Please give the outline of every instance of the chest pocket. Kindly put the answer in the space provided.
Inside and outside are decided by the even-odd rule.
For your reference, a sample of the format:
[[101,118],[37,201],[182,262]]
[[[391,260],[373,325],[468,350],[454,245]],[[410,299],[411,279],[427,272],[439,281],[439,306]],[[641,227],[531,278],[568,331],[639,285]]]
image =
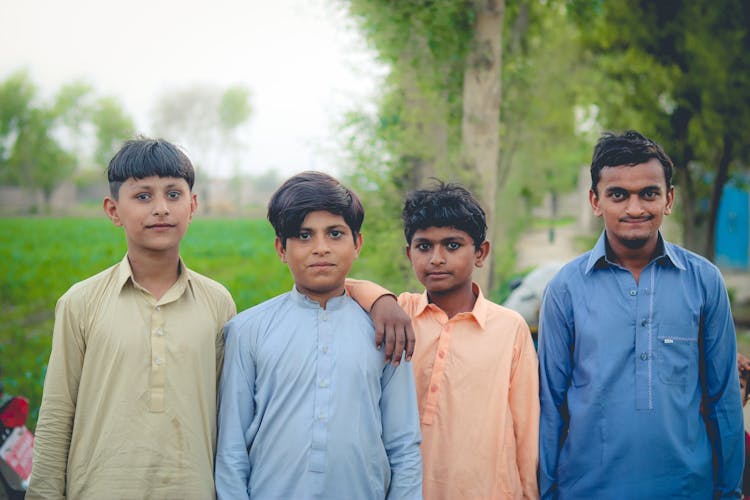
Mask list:
[[672,324],[661,324],[657,332],[657,359],[659,376],[662,382],[669,384],[686,385],[690,379],[698,380],[699,351],[698,328],[690,323],[674,323]]

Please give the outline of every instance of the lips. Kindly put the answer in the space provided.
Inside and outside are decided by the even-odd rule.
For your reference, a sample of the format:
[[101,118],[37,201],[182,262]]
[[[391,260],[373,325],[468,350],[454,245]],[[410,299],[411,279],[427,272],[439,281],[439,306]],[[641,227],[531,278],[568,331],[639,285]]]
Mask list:
[[334,267],[335,265],[336,264],[325,262],[317,262],[319,263],[314,263],[309,265],[308,267],[313,268],[323,268]]
[[429,272],[431,273],[427,273],[427,277],[432,278],[437,278],[437,279],[449,277],[451,273],[445,272]]
[[175,227],[175,225],[173,224],[159,223],[158,224],[146,225],[147,230],[148,229],[166,229]]

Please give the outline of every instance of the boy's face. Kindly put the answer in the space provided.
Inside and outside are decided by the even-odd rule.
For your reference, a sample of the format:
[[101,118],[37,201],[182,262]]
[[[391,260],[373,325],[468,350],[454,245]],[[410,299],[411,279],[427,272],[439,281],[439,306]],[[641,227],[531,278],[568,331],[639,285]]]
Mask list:
[[314,211],[307,214],[300,228],[299,234],[286,239],[286,249],[282,245],[280,239],[276,238],[275,246],[281,261],[287,264],[293,276],[298,291],[325,306],[328,299],[343,294],[345,279],[354,261],[358,257],[362,243],[362,237],[359,233],[355,241],[352,235],[352,231],[341,215],[336,215],[326,211]]
[[182,178],[150,176],[142,179],[129,178],[120,186],[118,201],[108,196],[104,201],[104,210],[115,225],[123,227],[127,238],[129,252],[147,251],[152,252],[179,251],[179,244],[184,235],[197,207],[197,196],[192,193],[186,180]]
[[625,251],[642,251],[650,255],[658,239],[658,231],[662,223],[664,215],[670,214],[674,198],[674,189],[667,186],[663,167],[657,159],[652,159],[647,162],[633,166],[628,165],[608,167],[602,169],[597,187],[597,193],[590,191],[590,201],[595,214],[603,218],[609,244],[617,255]]
[[489,243],[486,241],[481,244],[479,249],[475,249],[474,242],[470,235],[464,231],[451,227],[431,227],[415,231],[411,243],[405,249],[416,276],[431,295],[437,294],[442,295],[464,291],[471,288],[473,269],[482,265],[489,252]]

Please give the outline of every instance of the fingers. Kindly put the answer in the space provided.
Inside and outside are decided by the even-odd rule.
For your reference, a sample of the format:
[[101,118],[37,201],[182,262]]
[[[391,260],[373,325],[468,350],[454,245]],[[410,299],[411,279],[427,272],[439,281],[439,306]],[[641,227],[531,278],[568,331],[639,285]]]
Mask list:
[[393,362],[396,367],[399,361],[393,359],[394,357],[394,348],[396,344],[396,331],[392,324],[385,327],[385,362]]
[[401,360],[405,345],[406,339],[405,329],[401,327],[395,327],[394,330],[394,336],[395,340],[394,351],[392,357],[391,364],[395,367],[399,365]]
[[377,349],[381,349],[383,342],[385,334],[385,326],[383,322],[377,318],[373,318],[373,322],[375,330],[375,341]]
[[405,329],[406,343],[406,361],[411,361],[415,348],[416,343],[415,338],[415,333],[412,326],[411,322],[408,322]]

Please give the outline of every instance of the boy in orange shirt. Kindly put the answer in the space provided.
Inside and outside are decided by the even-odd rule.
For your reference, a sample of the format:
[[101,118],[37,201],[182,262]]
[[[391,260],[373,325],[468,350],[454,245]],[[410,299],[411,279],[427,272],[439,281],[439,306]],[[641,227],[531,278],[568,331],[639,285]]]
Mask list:
[[[485,299],[478,285],[472,281],[473,268],[482,266],[489,252],[484,211],[470,193],[461,186],[441,183],[434,189],[415,191],[408,196],[402,214],[407,245],[406,252],[417,277],[426,289],[422,294],[402,293],[397,301],[412,319],[416,337],[416,346],[412,362],[414,370],[422,432],[423,494],[425,499],[492,498],[538,498],[537,482],[539,405],[538,392],[538,363],[528,327],[519,314]],[[354,299],[372,297],[374,285],[349,279],[348,288]]]

